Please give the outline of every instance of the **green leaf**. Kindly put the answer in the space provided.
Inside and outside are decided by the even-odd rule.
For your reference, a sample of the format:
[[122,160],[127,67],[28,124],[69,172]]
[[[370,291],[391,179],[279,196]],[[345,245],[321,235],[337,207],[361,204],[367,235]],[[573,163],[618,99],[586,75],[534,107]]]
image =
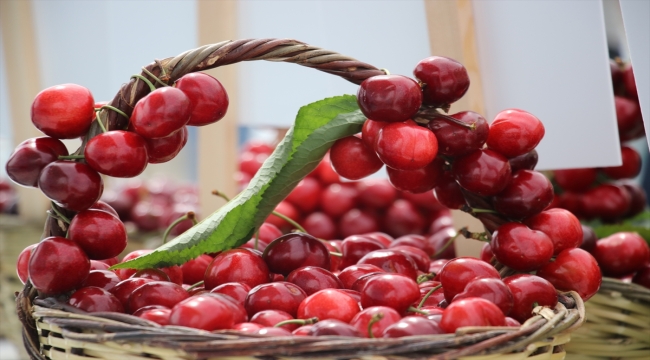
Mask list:
[[246,189],[221,208],[192,228],[151,253],[127,262],[114,265],[111,269],[124,268],[140,269],[178,265],[205,253],[212,253],[240,246],[249,240],[257,229],[271,213],[279,202],[285,198],[305,176],[313,170],[336,140],[360,132],[366,118],[358,109],[356,98],[352,94],[325,99],[302,107],[299,111],[293,127],[289,131],[273,153],[265,162]]

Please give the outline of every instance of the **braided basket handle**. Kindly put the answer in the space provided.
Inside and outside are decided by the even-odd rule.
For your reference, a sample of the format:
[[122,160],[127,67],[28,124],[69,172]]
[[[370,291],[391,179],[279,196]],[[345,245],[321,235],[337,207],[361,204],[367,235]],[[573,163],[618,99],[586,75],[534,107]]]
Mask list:
[[[162,78],[171,83],[191,72],[202,71],[244,61],[262,60],[288,62],[312,68],[338,76],[357,84],[370,77],[385,74],[383,71],[373,66],[335,52],[312,46],[296,40],[288,39],[253,39],[231,40],[203,46],[185,52],[177,56],[157,61],[145,67],[141,75],[151,81],[156,86],[161,86],[152,76]],[[149,93],[149,89],[144,82],[138,79],[131,79],[128,83],[124,84],[110,104],[130,116],[136,103]],[[107,111],[108,126],[113,129],[118,128],[124,128],[127,124],[127,119],[113,111]],[[98,134],[100,130],[97,124],[93,124],[85,141]]]

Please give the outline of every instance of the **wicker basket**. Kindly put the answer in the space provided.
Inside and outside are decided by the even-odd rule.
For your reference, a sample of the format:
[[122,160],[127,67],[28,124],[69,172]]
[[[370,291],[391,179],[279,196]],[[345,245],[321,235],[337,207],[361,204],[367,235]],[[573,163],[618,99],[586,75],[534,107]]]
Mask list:
[[[577,293],[558,294],[559,302],[555,309],[538,307],[533,317],[520,327],[487,327],[461,328],[455,334],[416,336],[393,339],[369,339],[338,337],[268,337],[227,331],[209,332],[180,327],[162,326],[129,315],[113,313],[83,313],[52,298],[39,298],[29,282],[17,298],[17,313],[23,325],[23,340],[27,351],[33,359],[111,359],[128,360],[151,359],[238,359],[320,358],[411,359],[417,358],[438,359],[468,358],[473,359],[564,359],[564,346],[569,340],[569,334],[584,321],[584,305]],[[174,82],[185,74],[243,61],[260,60],[291,62],[336,75],[356,84],[370,77],[385,74],[382,70],[348,57],[293,40],[283,39],[255,39],[249,40],[226,41],[194,49],[175,57],[156,61],[144,68],[141,76],[155,83],[161,81]],[[150,91],[143,81],[133,79],[122,87],[110,104],[130,116],[134,105]],[[127,127],[127,119],[114,111],[106,111],[108,127],[114,129]],[[56,222],[51,217],[45,227],[44,236],[65,235]],[[90,139],[102,131],[95,121],[82,144],[82,150]]]
[[585,303],[586,313],[586,323],[572,335],[571,343],[567,345],[568,359],[650,359],[650,289],[634,284],[627,283],[611,278],[604,278],[600,291]]

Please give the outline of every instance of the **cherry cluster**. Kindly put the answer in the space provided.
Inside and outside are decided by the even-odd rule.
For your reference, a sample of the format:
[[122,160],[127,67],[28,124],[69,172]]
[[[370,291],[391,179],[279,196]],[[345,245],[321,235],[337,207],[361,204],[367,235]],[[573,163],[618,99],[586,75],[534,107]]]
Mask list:
[[[22,261],[29,259],[27,266],[29,278],[36,289],[44,294],[62,294],[75,289],[88,277],[92,261],[116,258],[127,246],[127,236],[125,227],[114,208],[100,200],[104,188],[101,174],[117,177],[133,177],[139,175],[149,163],[160,163],[170,160],[178,154],[187,141],[187,125],[201,126],[218,121],[223,117],[228,105],[227,94],[219,82],[208,74],[194,73],[182,77],[174,85],[157,89],[143,77],[137,76],[150,85],[151,92],[135,104],[127,129],[107,129],[100,117],[104,110],[115,111],[126,117],[123,112],[109,105],[96,104],[89,90],[79,85],[67,84],[48,88],[40,92],[32,103],[31,116],[33,124],[47,136],[29,139],[18,145],[6,164],[7,175],[19,185],[39,188],[52,202],[50,217],[56,219],[67,236],[49,236],[29,250],[30,257],[22,256]],[[84,145],[72,156],[60,139],[74,139],[84,137]],[[93,137],[89,131],[93,121],[97,121],[103,132]],[[24,272],[20,278],[25,281]]]
[[610,64],[613,85],[618,131],[621,144],[622,164],[618,166],[599,168],[588,168],[557,170],[553,172],[553,179],[558,189],[562,191],[555,205],[569,210],[581,219],[589,220],[598,219],[605,222],[615,222],[632,217],[642,212],[647,207],[647,196],[644,189],[630,179],[639,175],[642,167],[642,159],[639,153],[626,142],[643,137],[645,133],[632,67],[612,60]]
[[[395,237],[410,235],[423,235],[429,239],[445,226],[451,223],[450,212],[435,199],[432,192],[416,194],[395,189],[386,179],[363,179],[359,181],[342,181],[341,177],[332,169],[329,156],[328,153],[314,171],[301,180],[288,196],[276,206],[275,211],[292,219],[304,227],[308,233],[318,238],[330,240],[360,234],[381,231]],[[253,141],[245,143],[239,162],[239,171],[236,176],[241,186],[245,186],[273,150],[273,146],[261,141]],[[294,228],[290,223],[272,214],[266,221],[278,226],[284,233]],[[438,249],[442,245],[442,239],[439,235],[433,242]]]

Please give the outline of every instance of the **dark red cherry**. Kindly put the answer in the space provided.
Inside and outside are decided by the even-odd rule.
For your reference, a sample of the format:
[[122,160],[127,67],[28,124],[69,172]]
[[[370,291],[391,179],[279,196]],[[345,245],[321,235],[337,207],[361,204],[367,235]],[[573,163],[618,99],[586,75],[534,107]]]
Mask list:
[[528,272],[538,269],[547,263],[553,255],[553,242],[546,234],[541,231],[533,230],[522,224],[518,223],[506,223],[498,228],[492,237],[491,245],[494,255],[499,262],[515,270],[523,272]]
[[349,324],[335,319],[327,319],[318,322],[310,327],[306,335],[313,336],[322,336],[329,335],[351,337],[364,337],[356,328]]
[[558,301],[556,290],[550,282],[538,276],[526,274],[518,274],[503,279],[504,283],[508,286],[513,296],[513,308],[509,316],[515,319],[521,323],[523,323],[533,315],[532,310],[537,306],[546,306],[550,308],[554,308]]
[[271,272],[286,275],[298,268],[305,266],[314,266],[326,269],[330,269],[330,255],[326,246],[319,240],[307,234],[301,233],[290,233],[280,237],[268,245],[264,252],[263,257]]
[[642,121],[641,109],[638,101],[620,96],[614,96],[615,103],[615,107],[618,127],[620,135],[626,134],[634,130],[638,122]]
[[68,231],[68,237],[82,247],[90,259],[99,260],[113,257],[118,255],[126,248],[127,242],[127,236],[124,224],[117,218],[111,214],[100,210],[88,209],[79,212],[71,221]]
[[630,194],[626,191],[624,187],[619,185],[606,183],[591,189],[582,196],[582,203],[584,214],[588,217],[593,217],[600,218],[605,221],[614,221],[623,217],[629,211],[632,201]]
[[44,239],[32,250],[28,267],[29,278],[34,287],[40,292],[51,295],[57,295],[74,289],[81,285],[88,275],[90,267],[90,262],[83,250],[77,243],[72,240],[61,237],[53,236]]
[[427,128],[419,126],[413,121],[399,122],[389,124],[382,128],[378,135],[376,147],[377,154],[383,163],[392,168],[403,170],[414,170],[422,168],[434,160],[438,151],[438,144],[435,135]]
[[499,193],[494,198],[494,208],[500,213],[512,219],[523,219],[539,213],[545,209],[554,199],[554,194],[552,185],[546,176],[539,172],[528,170],[521,170],[513,174],[509,184]]
[[91,124],[94,114],[94,104],[95,102],[91,93],[88,89],[82,86],[74,84],[63,84],[61,85],[53,86],[43,90],[36,95],[31,107],[31,119],[34,126],[47,135],[59,139],[74,139],[86,134]]
[[314,212],[309,215],[303,220],[302,225],[309,234],[320,239],[332,239],[336,238],[337,234],[337,229],[336,224],[331,217],[324,213],[320,212]]
[[88,165],[81,163],[65,161],[55,161],[44,168],[40,174],[38,184],[42,192],[49,198],[64,208],[75,211],[79,211],[87,209],[100,199],[103,189],[103,182],[100,175]]
[[343,255],[342,260],[341,267],[346,268],[349,266],[354,265],[364,256],[372,251],[385,248],[385,245],[378,241],[369,237],[358,235],[354,235],[346,238],[343,241],[340,248]]
[[119,277],[112,271],[104,270],[91,270],[86,280],[82,283],[80,287],[87,287],[89,286],[98,287],[108,291],[110,291],[121,281]]
[[457,124],[447,119],[439,118],[433,120],[427,125],[435,135],[438,141],[438,148],[439,154],[448,156],[457,157],[482,148],[488,138],[489,126],[485,118],[479,114],[471,111],[460,112],[449,116],[463,123],[475,127],[471,129]]
[[366,211],[362,211],[358,209],[351,209],[351,210],[342,215],[338,223],[340,234],[343,237],[351,236],[355,234],[361,234],[378,231],[379,229],[378,219],[371,213]]
[[426,225],[426,220],[420,210],[409,201],[402,199],[398,199],[388,207],[385,213],[383,223],[383,231],[397,237],[409,234],[422,234]]
[[145,138],[148,158],[148,162],[156,164],[159,163],[163,163],[171,160],[176,157],[186,144],[188,139],[188,131],[186,125],[180,129],[165,137],[149,139]]
[[[283,321],[295,319],[291,315],[283,311],[277,310],[264,310],[257,313],[251,317],[249,321],[253,323],[259,324],[265,327],[273,327],[277,324]],[[288,331],[292,331],[298,328],[300,326],[297,324],[293,324],[289,323],[279,327]]]
[[421,316],[406,316],[386,328],[383,335],[384,338],[395,338],[407,336],[444,334],[444,332],[440,327],[438,322]]
[[166,281],[152,281],[144,284],[135,289],[129,297],[126,309],[128,313],[133,313],[142,307],[150,305],[162,305],[169,308],[173,308],[179,302],[189,297],[188,293],[180,285]]
[[102,288],[91,286],[87,287],[84,287],[74,292],[68,300],[68,304],[72,306],[87,312],[115,312],[124,313],[124,307],[116,297],[108,291]]
[[353,265],[346,267],[338,274],[338,278],[346,289],[351,289],[354,283],[361,277],[368,274],[375,273],[381,273],[385,271],[375,265],[367,264],[360,264],[358,265]]
[[192,109],[189,98],[179,89],[172,87],[163,87],[153,91],[137,102],[130,118],[130,123],[133,127],[134,131],[146,138],[159,138],[168,136],[180,129],[189,122]]
[[58,139],[47,137],[40,137],[26,140],[19,144],[8,160],[5,167],[8,177],[16,183],[24,186],[37,187],[40,173],[45,166],[53,162],[58,160],[58,156],[69,154],[64,144]]
[[650,261],[650,249],[647,242],[637,233],[629,232],[619,232],[598,240],[595,247],[592,252],[598,263],[604,275],[617,277],[632,273],[640,269]]
[[147,269],[137,270],[130,278],[143,278],[150,279],[154,281],[170,281],[170,277],[164,272],[158,269],[151,268]]
[[466,69],[462,64],[450,58],[439,56],[433,56],[421,60],[416,66],[414,70],[414,75],[418,80],[424,84],[423,93],[423,103],[436,106],[442,106],[453,103],[462,97],[466,92],[470,84],[470,80]]
[[539,119],[533,115],[525,111],[517,109],[509,109],[503,111],[498,114],[490,125],[489,134],[487,141],[488,148],[498,152],[508,158],[512,158],[526,153],[534,149],[539,143],[545,134],[545,130],[543,125]]
[[532,229],[541,231],[548,235],[553,243],[554,249],[554,255],[558,255],[563,250],[577,247],[581,245],[583,240],[583,227],[577,217],[567,210],[559,208],[554,208],[542,212],[532,217],[525,220],[525,224]]
[[504,156],[499,153],[489,149],[475,151],[455,160],[452,166],[452,171],[460,186],[469,191],[482,196],[488,196],[495,195],[500,192],[508,185],[511,175],[511,170],[509,162]]
[[434,194],[436,198],[441,204],[450,209],[459,209],[467,204],[460,186],[451,171],[444,171],[441,175],[437,184],[434,188]]
[[336,141],[330,150],[330,160],[333,168],[342,177],[352,180],[358,180],[368,176],[378,171],[383,166],[383,162],[378,158],[374,151],[367,147],[360,138],[353,136],[349,136]]
[[334,274],[327,270],[319,267],[307,266],[296,269],[288,275],[286,280],[299,286],[304,290],[307,295],[310,295],[318,291],[326,289],[339,289],[343,288],[343,284]]
[[534,149],[526,153],[509,159],[509,162],[511,167],[512,173],[514,173],[520,170],[534,170],[537,164],[538,160],[538,155],[537,150]]
[[321,194],[320,204],[323,212],[333,218],[338,218],[348,211],[356,207],[359,193],[355,186],[348,184],[341,184],[335,183],[326,187]]
[[574,192],[583,192],[589,189],[596,179],[597,175],[597,170],[594,168],[583,168],[577,169],[554,170],[554,179],[556,182],[562,189]]
[[142,173],[146,167],[148,162],[147,148],[144,138],[135,133],[119,130],[115,130],[99,134],[91,139],[87,144],[84,150],[85,161],[94,169],[99,172],[114,177],[134,177]]
[[199,72],[183,75],[175,84],[175,87],[183,91],[188,98],[192,108],[191,116],[188,125],[199,126],[207,125],[218,121],[223,118],[226,113],[229,103],[227,92],[221,83],[213,77],[207,74]]
[[277,282],[262,284],[255,287],[250,291],[245,301],[245,307],[250,317],[258,312],[264,310],[270,310],[272,309],[284,311],[296,317],[299,305],[307,296],[305,292],[298,286],[292,283],[279,281]]
[[610,167],[606,167],[602,169],[605,174],[609,177],[613,179],[619,179],[634,178],[640,173],[642,164],[641,157],[639,153],[635,149],[628,146],[622,146],[621,148],[622,164],[619,166]]
[[369,207],[381,209],[387,207],[395,201],[397,197],[397,192],[387,179],[368,179],[358,183],[358,201],[362,204]]
[[362,82],[358,91],[357,98],[359,106],[363,114],[370,119],[387,122],[399,122],[404,121],[412,117],[419,109],[422,103],[422,93],[420,87],[416,81],[410,78],[399,75],[379,75],[367,79]]

